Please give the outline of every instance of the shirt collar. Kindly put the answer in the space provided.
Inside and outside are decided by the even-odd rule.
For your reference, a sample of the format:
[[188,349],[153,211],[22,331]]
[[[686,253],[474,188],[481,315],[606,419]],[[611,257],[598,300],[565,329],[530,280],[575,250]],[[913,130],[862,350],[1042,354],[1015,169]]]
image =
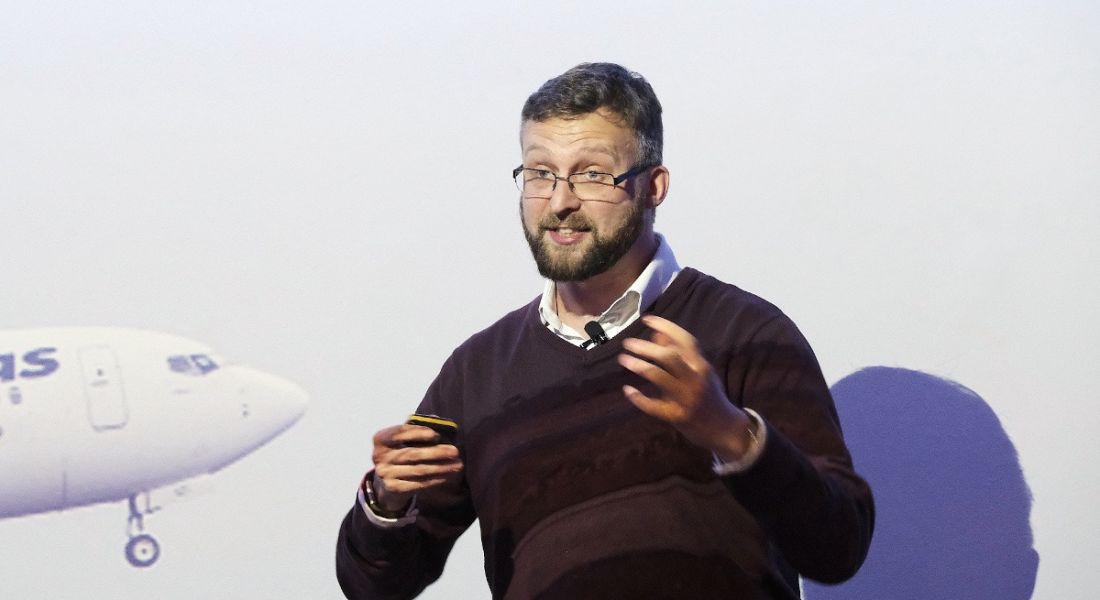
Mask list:
[[[619,298],[614,301],[596,320],[607,329],[609,327],[619,329],[632,322],[641,315],[641,311],[648,308],[672,282],[681,269],[670,246],[662,235],[656,234],[658,245],[655,255],[638,277]],[[588,337],[573,330],[562,323],[555,310],[555,281],[546,279],[539,307],[539,314],[544,324],[563,337]]]

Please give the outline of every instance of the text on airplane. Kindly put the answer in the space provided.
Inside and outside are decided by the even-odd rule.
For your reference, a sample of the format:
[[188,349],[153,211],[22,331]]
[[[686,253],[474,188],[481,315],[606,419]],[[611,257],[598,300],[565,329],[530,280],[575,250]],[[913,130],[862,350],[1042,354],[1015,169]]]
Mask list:
[[[58,350],[52,347],[42,347],[20,354],[12,352],[0,354],[0,383],[6,383],[21,378],[38,378],[47,376],[58,370],[61,362],[51,356]],[[177,373],[192,375],[204,375],[220,367],[211,357],[205,354],[193,354],[191,355],[175,355],[167,357],[167,363],[170,370]]]

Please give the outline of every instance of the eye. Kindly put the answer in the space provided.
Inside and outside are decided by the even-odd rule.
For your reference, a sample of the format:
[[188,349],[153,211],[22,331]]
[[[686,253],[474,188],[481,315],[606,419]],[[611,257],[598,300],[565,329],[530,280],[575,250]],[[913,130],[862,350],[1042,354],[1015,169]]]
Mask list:
[[609,174],[592,170],[591,170],[580,173],[582,180],[586,182],[603,183],[610,181],[611,178]]
[[527,169],[531,179],[543,179],[547,180],[554,179],[554,175],[551,171],[544,169]]

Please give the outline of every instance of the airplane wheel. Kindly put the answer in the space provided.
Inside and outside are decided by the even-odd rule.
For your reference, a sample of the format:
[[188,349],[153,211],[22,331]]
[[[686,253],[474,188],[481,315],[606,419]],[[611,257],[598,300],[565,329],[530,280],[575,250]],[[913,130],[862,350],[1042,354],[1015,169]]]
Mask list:
[[130,539],[126,546],[125,552],[127,560],[133,566],[142,568],[150,566],[158,559],[160,551],[159,544],[151,535],[145,534],[140,534]]

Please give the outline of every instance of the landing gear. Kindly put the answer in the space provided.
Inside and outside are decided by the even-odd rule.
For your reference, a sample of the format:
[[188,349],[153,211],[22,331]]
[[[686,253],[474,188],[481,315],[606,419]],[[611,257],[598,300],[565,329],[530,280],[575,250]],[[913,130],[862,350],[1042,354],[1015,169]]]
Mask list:
[[[151,506],[148,493],[135,493],[129,497],[128,541],[125,548],[125,554],[129,563],[135,567],[144,568],[151,566],[159,558],[160,548],[156,540],[150,535],[144,532],[144,515],[154,513],[158,508]],[[144,502],[144,506],[138,507],[138,498],[139,494]]]
[[158,542],[150,535],[146,534],[139,534],[129,540],[125,549],[126,557],[130,564],[136,567],[143,568],[151,566],[159,557],[160,550]]

